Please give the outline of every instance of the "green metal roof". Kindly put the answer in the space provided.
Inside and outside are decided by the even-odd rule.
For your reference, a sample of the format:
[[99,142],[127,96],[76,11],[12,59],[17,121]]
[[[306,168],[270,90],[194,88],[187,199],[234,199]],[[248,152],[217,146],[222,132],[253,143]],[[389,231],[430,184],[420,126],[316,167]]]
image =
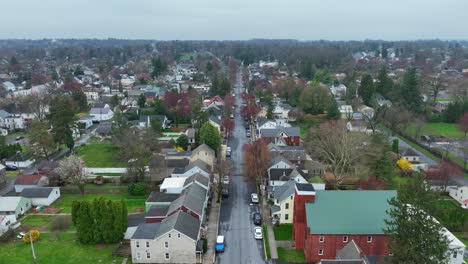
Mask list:
[[387,201],[396,195],[396,191],[317,191],[316,196],[315,203],[306,203],[306,208],[307,224],[310,229],[310,234],[383,234],[383,228],[386,226],[384,220],[388,218],[386,212],[390,207]]

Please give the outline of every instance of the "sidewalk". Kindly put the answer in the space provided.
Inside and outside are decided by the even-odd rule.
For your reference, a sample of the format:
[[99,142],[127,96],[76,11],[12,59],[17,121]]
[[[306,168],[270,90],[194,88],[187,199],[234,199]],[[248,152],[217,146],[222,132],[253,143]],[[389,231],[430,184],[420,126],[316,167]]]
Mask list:
[[203,259],[202,263],[206,264],[215,262],[215,254],[216,256],[215,247],[216,239],[218,234],[219,222],[220,207],[220,203],[216,203],[216,193],[213,197],[211,208],[208,217],[208,221],[206,225],[207,232],[206,236],[207,242],[207,252],[203,255]]
[[266,223],[267,227],[267,232],[268,232],[267,236],[269,244],[270,250],[270,258],[273,259],[278,259],[277,245],[276,242],[274,235],[273,226],[271,220],[271,218],[269,212],[269,207],[266,203],[265,199],[262,199],[262,213],[264,221],[262,222]]

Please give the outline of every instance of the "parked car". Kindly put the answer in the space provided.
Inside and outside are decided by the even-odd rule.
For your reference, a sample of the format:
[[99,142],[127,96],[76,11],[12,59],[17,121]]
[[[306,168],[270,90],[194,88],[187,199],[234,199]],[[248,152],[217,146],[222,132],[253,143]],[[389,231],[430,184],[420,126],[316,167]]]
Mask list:
[[225,241],[224,236],[217,236],[215,247],[216,252],[224,252],[225,250]]
[[24,139],[24,136],[18,136],[14,139],[17,141],[21,141],[20,140]]
[[227,147],[226,150],[226,157],[230,157],[231,155],[231,147]]
[[258,240],[259,240],[263,239],[262,228],[260,227],[255,227],[254,230],[254,238]]
[[3,165],[5,166],[7,171],[15,171],[19,168],[17,166],[11,165]]
[[222,198],[228,198],[229,196],[229,192],[227,188],[223,188],[222,191]]
[[261,225],[262,221],[261,214],[257,212],[253,214],[253,221],[255,225]]
[[259,198],[257,193],[252,193],[251,195],[251,199],[252,203],[257,204],[259,203]]
[[223,184],[228,185],[229,185],[229,175],[228,177],[227,175],[223,177]]
[[250,136],[250,131],[247,131],[246,135],[248,139],[249,137],[250,139],[251,134]]

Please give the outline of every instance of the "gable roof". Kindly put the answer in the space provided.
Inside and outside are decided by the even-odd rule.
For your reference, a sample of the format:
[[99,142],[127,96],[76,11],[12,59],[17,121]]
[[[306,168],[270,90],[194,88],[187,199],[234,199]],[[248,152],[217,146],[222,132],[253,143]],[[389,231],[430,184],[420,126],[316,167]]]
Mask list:
[[292,137],[300,136],[300,128],[298,127],[280,127],[276,128],[261,129],[260,133],[262,136],[263,137],[268,137],[266,138],[274,137],[278,136],[281,132],[285,133],[287,136]]
[[0,197],[0,211],[3,212],[11,211],[15,211],[22,199],[30,199],[28,198],[21,197],[15,196],[11,197]]
[[147,202],[166,202],[164,203],[172,202],[178,198],[179,196],[179,194],[175,194],[159,192],[151,192],[149,196],[146,201]]
[[151,217],[162,216],[162,217],[166,216],[169,208],[169,206],[151,206],[151,207],[146,214],[146,217]]
[[208,187],[209,183],[209,179],[208,178],[204,176],[199,173],[197,173],[187,178],[186,179],[184,183],[184,187],[185,187],[194,182],[197,182],[203,185],[204,186]]
[[216,116],[212,115],[209,117],[209,121],[210,121],[218,125],[219,125],[221,124],[221,120]]
[[11,157],[6,160],[8,161],[15,162],[19,162],[31,160],[31,159],[28,155],[23,152],[18,152],[20,153],[17,153]]
[[166,162],[166,166],[169,168],[183,168],[187,166],[190,162],[187,158],[182,158],[184,159],[169,159],[165,160]]
[[40,174],[36,174],[32,175],[23,175],[17,176],[15,181],[15,185],[37,185],[42,177],[44,177],[44,175]]
[[158,233],[160,225],[160,223],[143,223],[139,225],[138,226],[132,237],[132,239],[154,239]]
[[185,167],[185,171],[183,172],[186,172],[196,167],[197,167],[202,170],[208,173],[211,171],[211,166],[210,166],[206,163],[203,161],[199,159],[198,159],[191,162]]
[[402,157],[409,156],[421,156],[418,153],[411,148],[404,148],[400,149],[400,154]]
[[22,190],[20,195],[23,197],[32,198],[45,198],[49,197],[50,193],[56,188],[52,187],[38,187],[36,188],[25,188]]
[[178,212],[166,218],[161,222],[157,233],[156,238],[165,234],[171,231],[171,230],[175,230],[181,233],[194,240],[198,240],[198,236],[200,229],[200,221],[197,219],[182,211],[178,211]]
[[289,180],[288,182],[281,186],[276,186],[274,190],[274,198],[278,200],[280,202],[294,194],[295,190],[295,181],[293,180]]
[[90,115],[96,115],[107,114],[113,111],[109,108],[91,108],[90,113]]
[[386,213],[391,207],[388,203],[388,200],[396,196],[396,191],[317,191],[314,203],[305,203],[307,223],[311,234],[383,234],[383,228],[385,228],[385,224],[384,220],[388,217]]
[[289,177],[290,173],[294,170],[292,168],[286,169],[273,168],[269,170],[269,179],[272,181],[287,181],[291,178]]
[[271,159],[270,163],[270,167],[273,166],[282,161],[282,162],[286,163],[289,167],[293,166],[291,162],[283,156],[279,155],[275,156],[275,157]]
[[211,155],[212,156],[216,155],[215,154],[215,151],[210,147],[204,143],[200,145],[192,151],[192,156],[196,155],[201,151],[205,151]]
[[344,246],[344,247],[337,251],[337,259],[354,260],[360,260],[362,251],[359,247],[354,241],[355,240],[351,240],[351,241]]

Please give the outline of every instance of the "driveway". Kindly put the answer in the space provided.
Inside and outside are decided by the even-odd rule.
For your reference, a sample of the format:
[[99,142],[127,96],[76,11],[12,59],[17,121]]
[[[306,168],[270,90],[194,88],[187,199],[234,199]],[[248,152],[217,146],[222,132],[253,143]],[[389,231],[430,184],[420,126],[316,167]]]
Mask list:
[[[252,214],[259,211],[259,206],[250,204],[250,194],[256,191],[255,184],[243,176],[243,168],[242,147],[247,141],[242,119],[240,115],[240,107],[235,109],[235,120],[236,124],[228,143],[232,150],[231,159],[233,166],[233,171],[229,188],[229,198],[223,200],[220,215],[219,234],[225,236],[226,246],[225,252],[221,253],[217,255],[216,263],[245,264],[251,263],[254,264],[267,263],[264,259],[264,255],[263,240],[254,240],[253,233],[254,226],[252,219]],[[236,96],[236,105],[241,106],[241,100],[240,96],[242,75],[238,72],[237,85],[235,90]]]

